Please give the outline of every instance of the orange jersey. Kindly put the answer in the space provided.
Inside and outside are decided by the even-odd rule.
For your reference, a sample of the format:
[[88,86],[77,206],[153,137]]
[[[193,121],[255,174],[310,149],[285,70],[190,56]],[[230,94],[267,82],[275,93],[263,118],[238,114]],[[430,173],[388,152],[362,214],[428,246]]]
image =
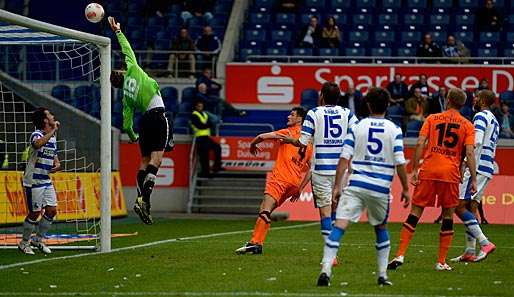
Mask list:
[[[309,144],[306,148],[301,148],[288,144],[280,143],[277,154],[277,158],[270,177],[274,179],[290,183],[294,185],[299,185],[304,175],[310,168],[309,163],[312,157],[312,145]],[[273,132],[279,135],[288,136],[290,135],[294,138],[300,138],[301,126],[297,125],[298,126],[291,127]]]
[[457,110],[451,109],[441,113],[430,115],[426,120],[421,128],[420,135],[427,137],[428,143],[425,149],[424,158],[419,174],[419,179],[445,181],[443,182],[460,183],[460,167],[465,151],[465,145],[474,145],[475,132],[473,124],[465,118]]

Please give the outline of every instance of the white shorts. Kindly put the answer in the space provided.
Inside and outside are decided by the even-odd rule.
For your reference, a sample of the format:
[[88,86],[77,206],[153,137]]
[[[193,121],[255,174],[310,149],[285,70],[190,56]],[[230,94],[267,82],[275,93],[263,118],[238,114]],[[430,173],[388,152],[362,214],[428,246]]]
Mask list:
[[470,174],[468,169],[464,174],[463,182],[460,185],[459,195],[459,199],[464,200],[474,200],[480,202],[483,194],[487,186],[491,179],[491,178],[485,176],[481,174],[477,174],[477,192],[473,195],[470,194],[469,191],[471,185],[470,180]]
[[389,198],[375,197],[368,195],[359,191],[355,191],[350,189],[343,190],[343,192],[339,201],[336,214],[336,219],[341,219],[348,220],[352,222],[358,222],[363,211],[366,207],[368,216],[368,222],[373,226],[379,225],[387,223],[388,215],[389,217],[390,202]]
[[29,187],[25,187],[25,193],[29,210],[33,212],[41,211],[43,207],[50,206],[57,206],[57,199],[55,190],[53,185],[49,185],[42,187],[31,188]]
[[312,189],[317,209],[323,207],[331,206],[332,202],[332,193],[334,186],[335,179],[335,175],[321,175],[313,172],[311,178]]

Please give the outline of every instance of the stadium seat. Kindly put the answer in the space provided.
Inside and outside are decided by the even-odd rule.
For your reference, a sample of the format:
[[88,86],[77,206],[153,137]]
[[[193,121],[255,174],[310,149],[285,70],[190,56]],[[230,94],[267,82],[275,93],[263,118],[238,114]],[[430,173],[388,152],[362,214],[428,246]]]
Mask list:
[[390,31],[378,31],[376,32],[375,33],[375,41],[380,42],[389,42],[391,43],[395,41],[395,33]]
[[275,23],[278,24],[284,24],[289,25],[287,24],[295,25],[296,19],[294,14],[290,13],[277,13],[275,17]]
[[496,43],[500,42],[500,33],[496,32],[481,32],[479,38],[480,36],[480,42],[483,43]]
[[451,8],[453,4],[453,1],[451,0],[433,0],[432,2],[432,6],[435,8]]
[[265,42],[266,40],[266,31],[264,30],[249,30],[245,32],[245,40],[250,41]]
[[356,0],[355,3],[356,7],[359,8],[374,8],[376,5],[375,0]]
[[187,87],[182,90],[181,103],[188,102],[192,103],[194,100],[196,96],[197,91],[195,87]]
[[87,85],[83,85],[75,88],[73,94],[73,105],[78,108],[85,112],[89,113],[91,108],[91,101],[92,95],[91,86]]
[[508,102],[510,106],[512,103],[514,103],[514,91],[503,91],[505,92],[501,92],[499,95],[500,102]]
[[388,57],[392,56],[392,49],[390,48],[372,48],[371,51],[371,56],[380,57]]
[[309,48],[294,48],[292,51],[293,56],[313,56],[313,49]]
[[462,42],[465,43],[472,43],[474,40],[474,34],[473,32],[469,32],[463,31],[461,32],[455,32],[455,36],[457,40]]
[[318,100],[319,98],[318,91],[314,89],[304,89],[301,93],[301,105],[308,109],[315,108],[318,104]]
[[369,40],[369,33],[366,31],[351,31],[349,35],[349,42],[351,43],[356,42],[363,43],[367,43]]
[[273,41],[277,41],[290,42],[292,38],[292,34],[290,31],[282,30],[273,30],[271,33],[271,40]]
[[52,92],[51,93],[53,97],[57,98],[62,101],[68,104],[70,104],[72,103],[71,96],[71,90],[69,86],[65,85],[57,85],[52,88]]
[[401,8],[401,0],[382,0],[382,7],[387,8]]
[[398,49],[398,56],[405,57],[412,57],[416,56],[416,50],[413,48],[403,47]]
[[507,43],[514,43],[514,32],[507,32],[506,35],[506,39]]
[[404,108],[400,105],[393,105],[387,108],[387,115],[396,125],[401,126],[402,126],[403,116],[404,112]]
[[446,42],[447,38],[447,33],[443,31],[433,31],[431,32],[430,32],[433,41],[440,44],[444,44]]
[[279,56],[283,56],[287,55],[287,49],[285,48],[267,48],[266,50],[266,54],[268,55]]
[[321,23],[322,18],[321,17],[321,13],[315,12],[308,12],[310,13],[305,13],[301,14],[300,19],[300,24],[307,24],[309,23],[312,16],[316,16],[318,19],[318,23]]
[[262,7],[271,8],[273,6],[274,2],[274,0],[255,0],[254,5],[257,7]]
[[486,58],[494,57],[498,57],[498,50],[494,48],[479,48],[477,51],[477,56],[480,57],[488,57]]
[[407,14],[405,15],[404,16],[404,24],[409,25],[423,25],[424,23],[424,17],[423,15],[415,14]]
[[421,129],[422,123],[423,122],[419,121],[413,120],[414,121],[410,121],[407,123],[406,132],[406,137],[418,137],[419,135],[419,130]]
[[336,24],[340,26],[340,25],[344,25],[348,24],[348,19],[346,15],[344,14],[332,14],[331,16],[336,20]]
[[345,48],[345,55],[348,56],[364,56],[366,55],[365,50],[362,46],[361,48]]
[[421,41],[421,32],[414,32],[408,31],[410,32],[402,32],[401,35],[401,42],[404,43],[410,42],[413,43],[417,43]]
[[191,111],[191,109],[186,113],[180,113],[174,118],[173,123],[174,133],[179,134],[190,134],[190,117],[189,115]]
[[372,15],[368,14],[355,14],[353,17],[353,24],[356,25],[369,25],[373,24],[373,19]]
[[410,8],[423,8],[423,9],[427,7],[427,1],[425,0],[407,0],[407,7]]
[[267,24],[271,22],[271,15],[267,13],[263,13],[260,12],[256,13],[251,13],[250,16],[250,23],[255,24]]
[[478,7],[479,0],[459,0],[458,3],[459,7],[466,8],[474,8]]
[[345,0],[330,0],[330,7],[333,9],[338,8],[342,9],[346,9],[351,7],[351,1]]
[[464,14],[458,14],[460,15],[456,15],[455,19],[456,21],[456,25],[465,25],[470,26],[470,27],[474,25],[475,21],[474,15]]
[[442,15],[436,14],[438,15],[431,15],[430,18],[430,24],[433,25],[441,25],[448,26],[450,23],[450,16],[448,15]]
[[309,8],[314,8],[321,9],[325,8],[326,2],[325,4],[325,0],[306,0],[304,3],[304,7]]
[[172,87],[165,87],[161,89],[161,94],[167,111],[170,111],[174,113],[178,112],[178,92],[176,88]]
[[378,18],[378,23],[382,25],[393,25],[398,23],[398,16],[395,14],[380,14]]
[[261,49],[259,48],[243,48],[241,49],[240,50],[240,60],[242,61],[246,61],[249,56],[257,55],[261,55],[262,53]]
[[466,118],[471,120],[471,119],[473,116],[473,110],[470,106],[466,105],[464,105],[460,110],[461,115],[465,117]]
[[323,48],[319,49],[319,55],[322,56],[338,56],[339,54],[339,49],[335,48]]

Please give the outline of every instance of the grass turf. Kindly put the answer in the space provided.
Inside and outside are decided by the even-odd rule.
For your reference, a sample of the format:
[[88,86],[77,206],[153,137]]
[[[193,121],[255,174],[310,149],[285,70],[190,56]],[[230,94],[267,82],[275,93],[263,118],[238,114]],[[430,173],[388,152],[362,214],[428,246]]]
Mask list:
[[[388,273],[395,286],[381,288],[376,285],[374,235],[373,229],[367,224],[353,224],[344,236],[339,254],[339,266],[335,267],[331,287],[318,289],[315,285],[320,267],[319,263],[322,255],[321,237],[318,225],[303,226],[295,229],[272,230],[277,227],[289,226],[302,223],[278,222],[273,224],[262,255],[235,255],[234,251],[250,238],[250,232],[215,237],[178,241],[110,254],[98,254],[80,258],[64,259],[0,270],[0,295],[8,295],[16,291],[21,295],[32,292],[46,294],[101,296],[150,296],[161,295],[194,296],[229,295],[252,296],[353,296],[514,296],[514,226],[484,225],[484,231],[497,246],[497,251],[483,262],[466,265],[461,263],[453,264],[454,272],[436,272],[433,268],[437,258],[439,226],[431,224],[419,225],[406,256],[406,263],[397,271]],[[160,219],[152,226],[144,225],[134,218],[113,221],[113,233],[138,232],[138,236],[113,239],[113,249],[166,239],[252,229],[254,220],[226,220]],[[4,265],[45,258],[75,255],[77,251],[57,251],[50,255],[26,256],[14,250],[2,250],[0,265]],[[450,250],[449,257],[458,256],[462,251],[464,242],[463,227],[457,224],[454,245]],[[393,254],[397,248],[401,225],[392,223],[389,227]]]

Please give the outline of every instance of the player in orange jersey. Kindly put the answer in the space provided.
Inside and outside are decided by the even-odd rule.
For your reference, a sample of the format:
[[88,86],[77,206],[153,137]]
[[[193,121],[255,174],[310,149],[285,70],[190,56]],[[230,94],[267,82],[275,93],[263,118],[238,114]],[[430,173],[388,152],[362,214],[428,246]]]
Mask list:
[[[411,211],[401,230],[400,239],[400,246],[395,258],[388,264],[388,269],[394,269],[403,264],[406,250],[425,207],[434,207],[437,196],[437,205],[442,207],[443,217],[440,234],[439,257],[435,270],[453,270],[446,262],[447,253],[453,237],[453,214],[459,203],[459,185],[461,181],[461,165],[464,152],[466,157],[466,162],[471,174],[471,193],[476,192],[476,163],[474,155],[474,148],[475,134],[473,124],[461,115],[459,111],[466,101],[466,95],[461,89],[451,89],[447,94],[448,107],[447,111],[429,116],[422,126],[416,146],[413,161],[413,168],[412,183],[415,187],[412,199]],[[423,149],[425,149],[424,159],[420,169],[419,162]]]
[[[258,254],[262,254],[262,246],[271,223],[271,212],[285,202],[290,196],[292,202],[298,200],[300,194],[310,178],[310,162],[312,155],[312,145],[303,148],[299,148],[290,144],[286,144],[281,142],[278,149],[278,156],[272,171],[268,176],[264,196],[251,240],[241,247],[236,250],[236,254],[243,254],[247,253]],[[259,151],[258,143],[268,140],[277,140],[279,141],[285,137],[300,137],[301,127],[303,121],[306,115],[306,111],[301,107],[294,107],[288,117],[287,124],[288,128],[268,133],[263,133],[254,138],[251,144],[250,150],[252,154],[257,154]]]

